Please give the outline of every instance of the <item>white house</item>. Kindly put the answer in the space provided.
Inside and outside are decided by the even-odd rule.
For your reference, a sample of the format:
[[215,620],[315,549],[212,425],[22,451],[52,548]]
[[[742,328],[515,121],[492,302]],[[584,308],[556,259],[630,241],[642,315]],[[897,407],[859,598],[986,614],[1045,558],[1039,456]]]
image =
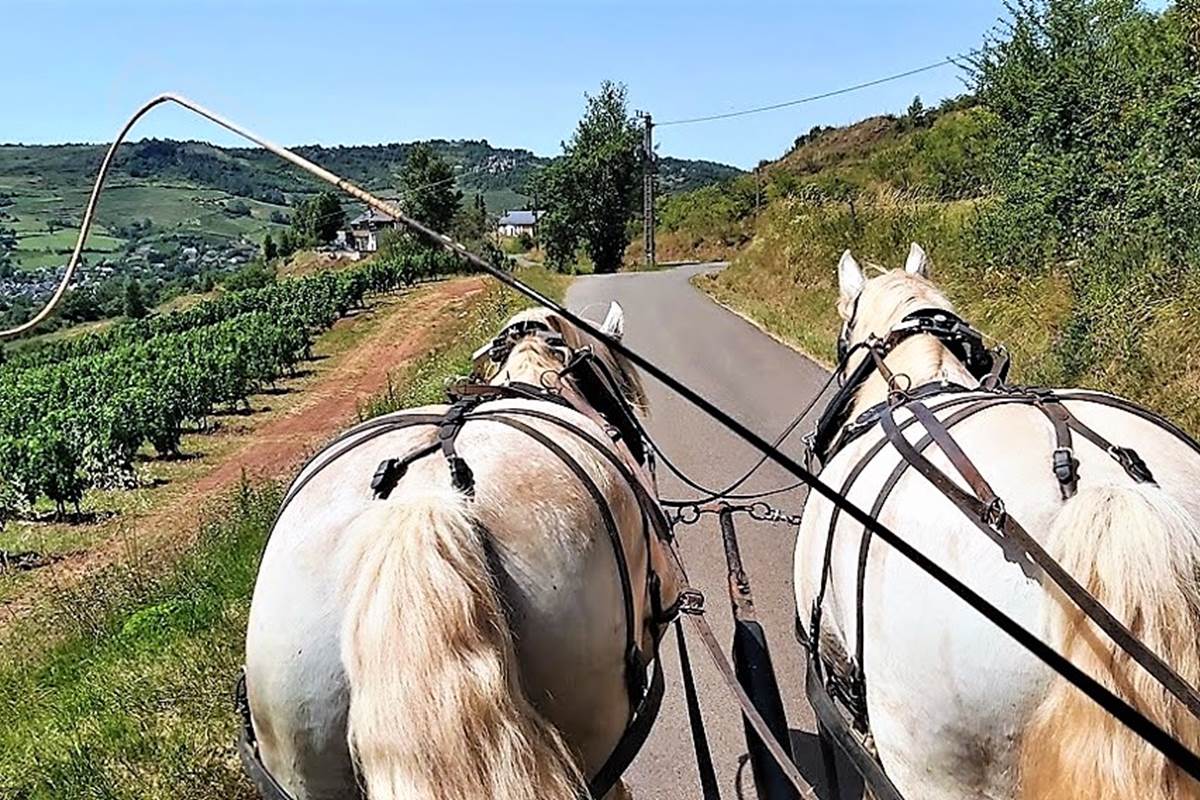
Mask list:
[[497,231],[499,236],[514,237],[524,235],[535,236],[538,222],[544,212],[539,210],[509,210],[497,222]]
[[400,229],[403,225],[389,215],[374,209],[370,209],[351,220],[349,226],[348,244],[356,251],[370,253],[375,252],[379,249],[381,234],[387,230]]

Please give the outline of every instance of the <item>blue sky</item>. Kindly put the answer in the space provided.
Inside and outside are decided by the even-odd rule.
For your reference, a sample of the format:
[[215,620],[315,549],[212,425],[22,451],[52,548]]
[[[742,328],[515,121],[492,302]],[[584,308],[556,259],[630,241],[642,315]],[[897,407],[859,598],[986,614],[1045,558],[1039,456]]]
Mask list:
[[[648,109],[661,121],[784,101],[910,69],[977,45],[1002,12],[1001,0],[794,0],[790,2],[566,0],[415,3],[230,0],[88,2],[5,0],[0,4],[0,98],[0,142],[108,141],[135,106],[162,90],[180,91],[281,143],[349,144],[434,138],[485,138],[494,144],[556,154],[582,111],[583,93],[609,78],[627,83],[632,107]],[[928,104],[963,90],[957,69],[948,67],[852,94],[784,110],[725,121],[659,129],[660,154],[717,160],[745,167],[782,154],[796,136],[816,124],[840,124],[879,112],[900,112],[918,92]],[[235,143],[207,123],[176,109],[157,110],[133,134]]]

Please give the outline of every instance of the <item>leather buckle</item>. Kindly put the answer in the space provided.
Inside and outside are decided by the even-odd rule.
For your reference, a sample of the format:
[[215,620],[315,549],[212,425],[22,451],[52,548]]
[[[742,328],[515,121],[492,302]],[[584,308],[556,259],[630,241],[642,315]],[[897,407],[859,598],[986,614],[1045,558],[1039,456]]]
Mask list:
[[1136,451],[1131,448],[1114,446],[1109,451],[1110,455],[1121,465],[1133,480],[1140,483],[1155,483],[1154,476],[1144,461]]
[[1062,485],[1073,485],[1077,480],[1077,474],[1078,462],[1075,458],[1073,448],[1069,447],[1058,447],[1052,453],[1052,468],[1057,479]]
[[701,615],[705,612],[705,596],[699,591],[691,587],[680,592],[675,603],[678,614]]

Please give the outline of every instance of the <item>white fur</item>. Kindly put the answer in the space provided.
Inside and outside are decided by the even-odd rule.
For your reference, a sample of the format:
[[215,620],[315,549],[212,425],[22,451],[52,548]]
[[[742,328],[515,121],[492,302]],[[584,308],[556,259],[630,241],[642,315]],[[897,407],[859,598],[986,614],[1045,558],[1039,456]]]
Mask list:
[[865,277],[861,267],[848,248],[841,257],[838,266],[838,272],[840,295],[843,302],[853,301],[859,294],[865,284]]
[[[314,477],[281,515],[264,554],[252,602],[246,645],[247,685],[254,726],[267,768],[297,800],[356,797],[360,777],[374,800],[397,798],[560,798],[570,800],[608,756],[628,721],[629,703],[625,687],[623,600],[611,545],[594,500],[558,458],[528,436],[499,423],[477,422],[464,425],[456,446],[475,474],[475,497],[469,501],[451,490],[445,461],[436,454],[413,464],[387,501],[373,498],[368,484],[379,461],[413,451],[434,439],[433,428],[409,428],[364,440]],[[593,478],[618,522],[633,581],[641,647],[651,653],[654,640],[644,582],[649,562],[663,576],[668,603],[678,588],[663,551],[646,552],[636,498],[621,476],[588,445],[549,422],[521,417],[565,449]],[[538,339],[520,341],[495,379],[535,382],[562,361]],[[592,419],[556,404],[498,400],[497,407],[536,407],[606,441],[607,435]],[[538,316],[565,331],[563,320],[536,309],[520,316]],[[626,388],[639,400],[637,377],[628,374]],[[578,345],[578,331],[564,333]]]
[[619,340],[623,338],[624,334],[625,318],[623,309],[621,305],[615,301],[612,301],[601,327],[602,332],[614,339]]
[[[877,538],[870,549],[865,594],[864,668],[873,737],[882,762],[903,796],[928,800],[1110,800],[1131,797],[1178,800],[1200,796],[1197,788],[1120,730],[1022,648]],[[1110,456],[1076,438],[1081,492],[1064,505],[1050,467],[1055,438],[1043,414],[1027,405],[1007,405],[984,411],[955,426],[952,434],[1017,519],[1109,607],[1193,682],[1200,680],[1197,569],[1200,558],[1200,485],[1200,457],[1170,434],[1132,414],[1099,405],[1068,402],[1071,412],[1112,441],[1138,449],[1160,484],[1137,487]],[[1053,642],[1112,686],[1136,674],[1123,659],[1094,653],[1055,593],[1028,579],[932,485],[909,468],[880,513],[879,520],[1030,630]],[[916,306],[950,307],[925,279],[905,268],[863,282],[853,341],[884,332]],[[856,580],[862,527],[839,516],[823,625],[828,646],[855,653]],[[803,514],[795,556],[796,601],[803,614],[812,609],[833,506],[811,494]],[[959,363],[934,340],[918,336],[886,359],[893,370],[907,374],[915,386],[940,378],[975,384]],[[1141,679],[1133,701],[1197,748],[1200,726]],[[847,494],[859,507],[870,507],[899,458],[890,446],[874,459]],[[880,435],[877,429],[840,452],[823,471],[822,480],[836,488]],[[886,386],[867,383],[856,402],[860,408],[883,400]],[[933,446],[925,453],[949,474],[956,473]]]

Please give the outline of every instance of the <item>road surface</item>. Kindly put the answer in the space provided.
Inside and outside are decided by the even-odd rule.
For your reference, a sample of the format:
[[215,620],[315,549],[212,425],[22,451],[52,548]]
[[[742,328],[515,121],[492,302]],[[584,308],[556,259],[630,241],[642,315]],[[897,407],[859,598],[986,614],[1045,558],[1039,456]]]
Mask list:
[[[664,271],[581,277],[572,284],[566,297],[570,309],[601,320],[611,299],[624,306],[627,343],[771,441],[824,384],[828,373],[809,359],[781,345],[744,320],[721,307],[691,285],[691,278],[716,266],[694,265]],[[794,607],[792,564],[795,530],[784,525],[757,523],[740,514],[736,518],[741,550],[782,690],[801,771],[814,784],[823,782],[813,731],[813,719],[803,692],[804,659],[793,635]],[[721,488],[743,474],[759,457],[755,451],[659,383],[646,378],[650,404],[649,432],[683,471],[704,485]],[[701,797],[673,635],[662,640],[667,689],[660,717],[649,739],[625,777],[637,799],[692,800]],[[739,772],[739,761],[746,749],[740,713],[698,640],[688,645],[723,798],[755,797],[749,766]],[[706,595],[709,620],[722,644],[729,643],[733,624],[727,597],[725,561],[716,517],[706,516],[701,523],[681,530],[679,537],[691,584]],[[769,463],[742,490],[751,491],[793,483],[795,478]],[[693,496],[660,464],[660,490],[663,497]],[[771,503],[792,513],[799,511],[805,494],[799,490],[774,498]],[[812,426],[806,422],[782,447],[790,456],[802,455],[800,436]],[[844,797],[855,797],[850,787],[843,786]]]

